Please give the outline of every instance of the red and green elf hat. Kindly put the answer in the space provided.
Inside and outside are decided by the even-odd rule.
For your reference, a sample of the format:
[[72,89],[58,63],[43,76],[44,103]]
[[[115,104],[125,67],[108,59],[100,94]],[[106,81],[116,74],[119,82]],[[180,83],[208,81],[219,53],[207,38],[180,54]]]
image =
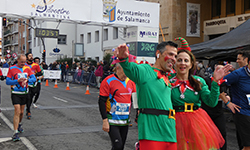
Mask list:
[[177,49],[179,50],[186,50],[191,51],[191,47],[190,49],[188,42],[184,39],[185,38],[179,37],[174,39],[176,40],[174,41],[178,40],[182,41],[180,42],[182,43],[180,48]]

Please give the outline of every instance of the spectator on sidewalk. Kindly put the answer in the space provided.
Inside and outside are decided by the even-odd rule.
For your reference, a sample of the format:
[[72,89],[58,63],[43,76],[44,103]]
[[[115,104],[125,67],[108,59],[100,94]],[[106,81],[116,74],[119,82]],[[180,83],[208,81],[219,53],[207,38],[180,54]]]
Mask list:
[[100,87],[100,80],[103,74],[103,67],[100,62],[97,62],[97,67],[95,68],[97,68],[95,72],[96,79],[97,85],[98,90]]
[[103,69],[103,73],[102,80],[103,80],[109,75],[111,71],[110,70],[110,64],[106,61],[104,61]]
[[9,68],[9,65],[5,60],[2,66],[2,68]]
[[66,65],[62,62],[61,63],[61,81],[64,82],[65,80],[66,69]]

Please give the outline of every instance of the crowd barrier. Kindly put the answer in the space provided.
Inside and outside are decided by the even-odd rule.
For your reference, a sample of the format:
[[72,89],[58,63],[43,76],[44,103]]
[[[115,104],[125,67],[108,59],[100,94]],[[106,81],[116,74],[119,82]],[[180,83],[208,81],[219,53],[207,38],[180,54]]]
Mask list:
[[[94,87],[96,87],[97,86],[96,77],[94,73],[94,71],[88,72],[84,71],[83,70],[79,76],[78,72],[71,71],[69,72],[68,73],[68,78],[67,76],[68,81],[72,83],[76,83],[80,84],[87,85]],[[108,76],[109,75],[114,73],[112,72],[106,72],[108,73],[104,73],[104,77]]]

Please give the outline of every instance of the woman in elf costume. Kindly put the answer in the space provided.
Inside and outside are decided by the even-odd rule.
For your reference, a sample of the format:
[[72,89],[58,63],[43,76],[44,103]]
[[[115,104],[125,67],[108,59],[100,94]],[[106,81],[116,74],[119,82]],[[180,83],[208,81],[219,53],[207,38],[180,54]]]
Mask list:
[[177,150],[201,150],[218,149],[223,146],[224,142],[225,142],[219,131],[211,119],[208,115],[204,110],[200,108],[201,104],[201,100],[208,105],[212,107],[216,106],[218,102],[218,98],[220,93],[219,89],[219,85],[221,80],[228,72],[231,67],[229,64],[220,69],[215,70],[212,83],[211,92],[209,90],[203,78],[193,75],[195,67],[196,60],[190,49],[186,40],[182,38],[176,38],[182,41],[182,48],[179,48],[177,54],[177,58],[175,66],[176,74],[172,74],[169,78],[172,86],[171,97],[172,102],[175,110],[177,139]]

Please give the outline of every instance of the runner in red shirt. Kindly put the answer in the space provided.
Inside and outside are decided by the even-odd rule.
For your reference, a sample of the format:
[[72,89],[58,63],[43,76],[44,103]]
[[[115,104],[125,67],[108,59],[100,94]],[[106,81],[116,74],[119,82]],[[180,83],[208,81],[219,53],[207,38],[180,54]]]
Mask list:
[[112,148],[113,150],[124,149],[124,146],[126,141],[128,130],[130,109],[131,107],[131,96],[133,92],[136,92],[136,88],[135,83],[127,78],[123,71],[122,67],[117,63],[115,69],[116,67],[116,73],[108,76],[102,82],[100,88],[99,104],[99,108],[103,121],[103,131],[108,132],[112,143]]
[[[29,88],[28,101],[27,99],[26,108],[26,115],[28,119],[31,119],[31,113],[30,109],[32,102],[34,96],[35,96],[37,88],[36,89],[37,83],[37,81],[34,82],[29,84],[28,83]],[[41,76],[42,75],[42,71],[41,70],[39,64],[38,64],[34,62],[33,61],[33,55],[32,53],[28,53],[26,54],[27,60],[26,65],[29,66],[32,71],[35,75],[37,78],[37,76]]]
[[17,64],[10,67],[7,75],[6,82],[7,85],[11,85],[12,86],[11,95],[12,103],[14,106],[15,112],[13,120],[14,132],[14,134],[12,138],[13,141],[19,141],[20,139],[18,133],[23,132],[23,130],[21,126],[21,122],[23,117],[23,114],[25,106],[28,96],[27,87],[28,89],[28,83],[31,83],[36,81],[36,79],[30,68],[27,66],[25,66],[26,59],[25,55],[19,55],[17,59],[18,63]]

